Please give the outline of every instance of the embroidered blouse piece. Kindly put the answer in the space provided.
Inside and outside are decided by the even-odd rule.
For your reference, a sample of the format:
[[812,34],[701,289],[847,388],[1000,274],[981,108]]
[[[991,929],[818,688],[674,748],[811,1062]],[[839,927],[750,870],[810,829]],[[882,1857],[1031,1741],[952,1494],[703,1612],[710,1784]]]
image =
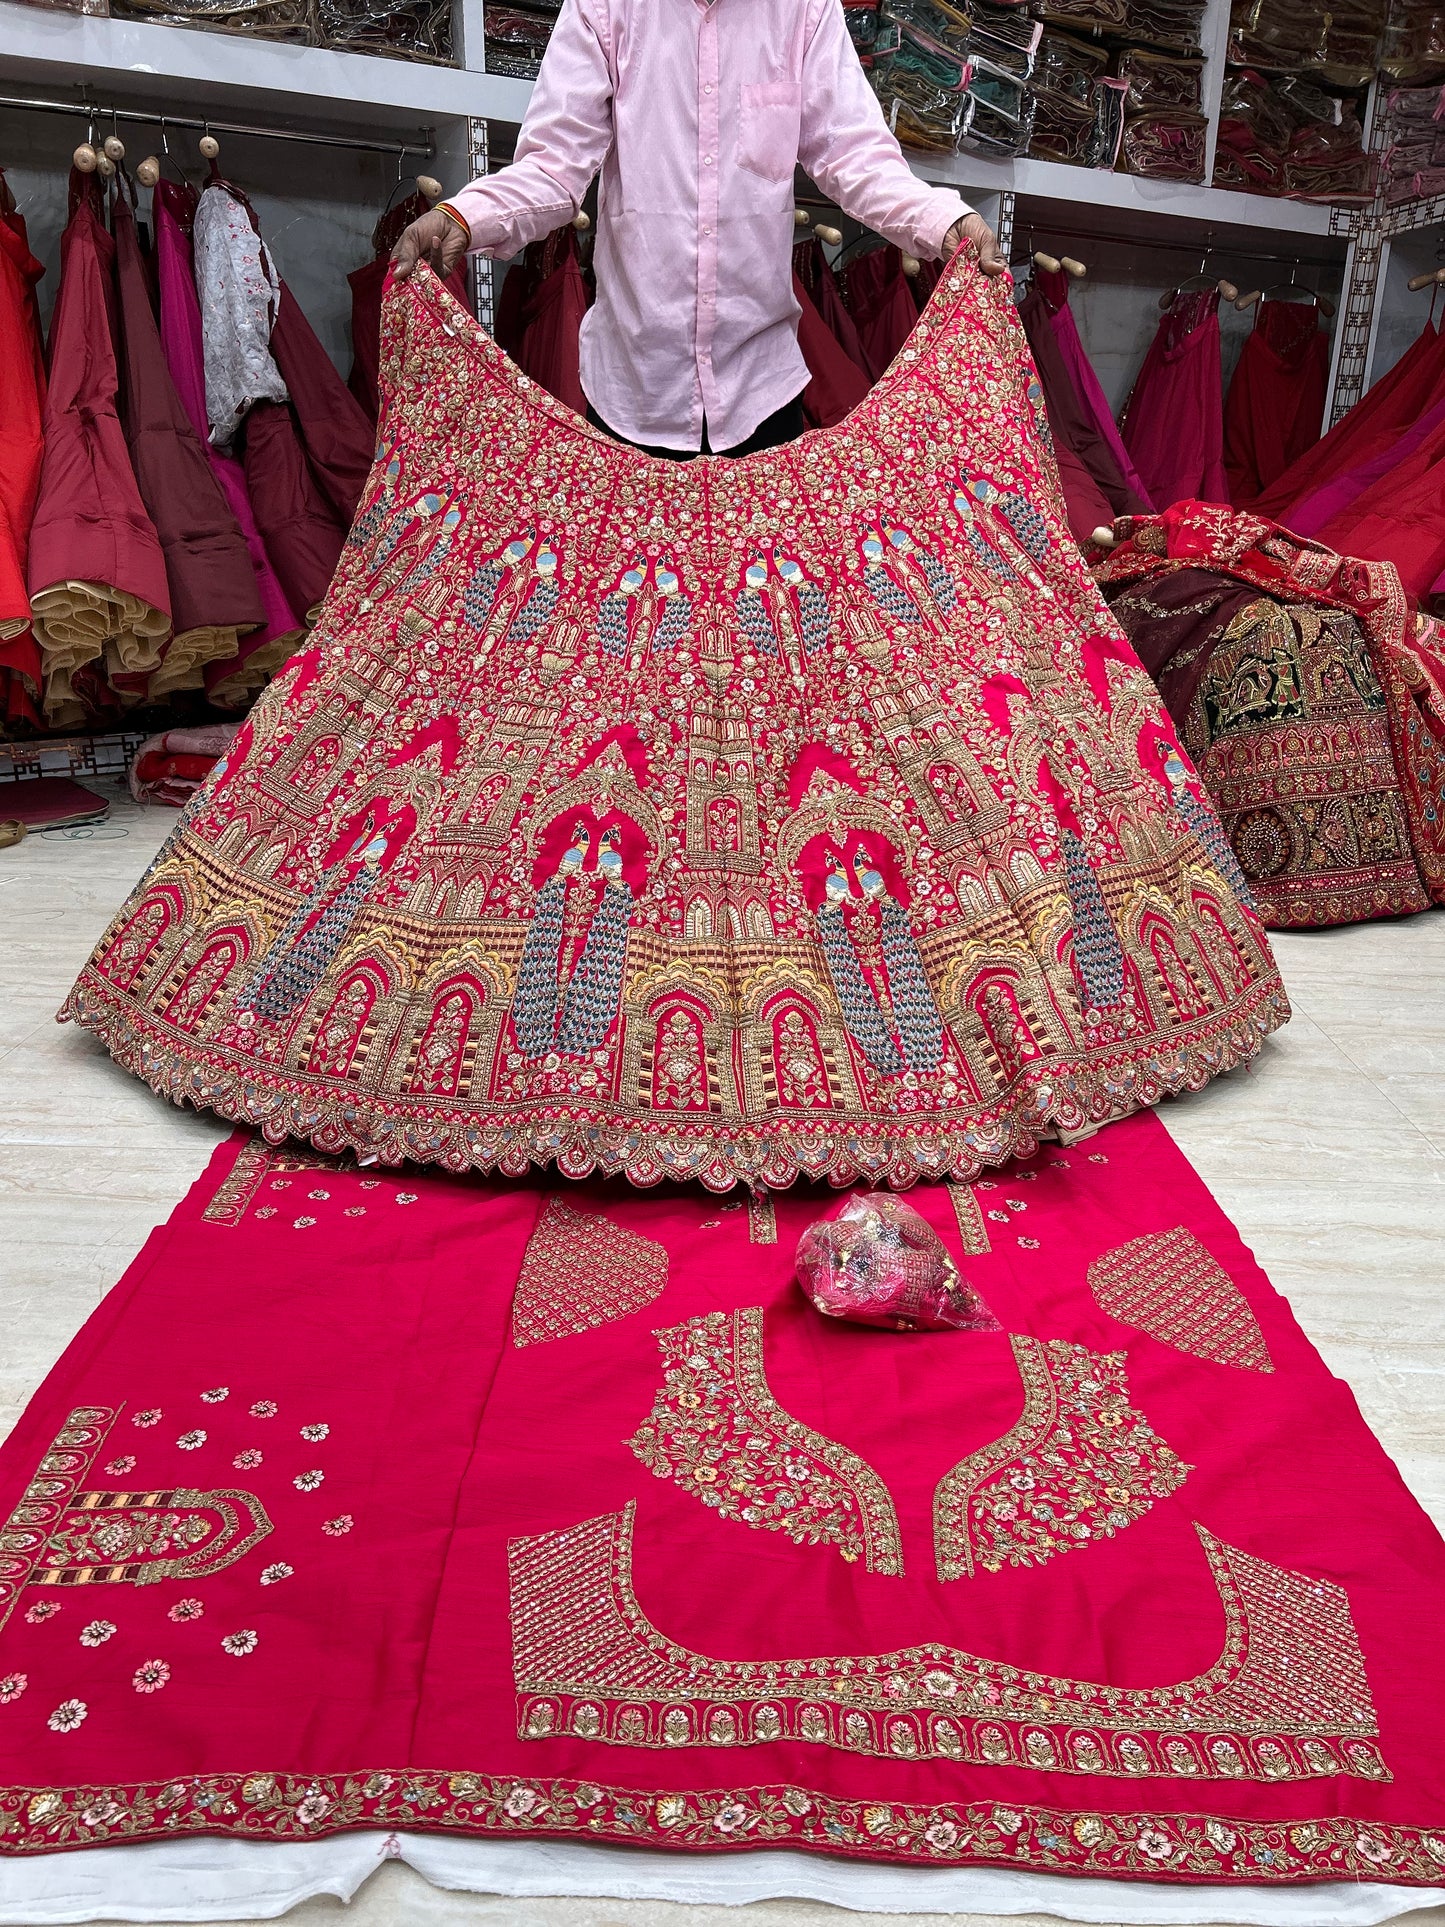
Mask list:
[[838,0],[564,0],[509,166],[463,189],[453,200],[478,249],[507,257],[571,219],[600,169],[596,241],[597,301],[581,325],[581,381],[588,398],[615,431],[644,445],[698,450],[705,416],[711,448],[734,448],[807,385],[791,276],[796,164],[853,217],[924,260],[938,256],[949,228],[968,211],[954,190],[927,185],[910,171],[858,61]]
[[376,467],[313,638],[262,699],[93,955],[66,1009],[166,1094],[331,1150],[519,1173],[531,1166],[785,1186],[797,1176],[970,1179],[1059,1126],[1101,1122],[1206,1080],[1249,1056],[1289,1010],[1259,923],[1158,699],[1068,541],[1035,387],[1007,290],[963,263],[946,274],[897,363],[842,425],[742,462],[662,463],[613,443],[521,376],[429,274],[390,292],[383,320],[387,400]]
[[194,220],[195,272],[202,310],[206,400],[212,442],[219,448],[229,448],[250,408],[259,401],[285,402],[289,394],[270,351],[270,339],[280,300],[279,277],[244,204],[225,184],[213,183],[201,194]]

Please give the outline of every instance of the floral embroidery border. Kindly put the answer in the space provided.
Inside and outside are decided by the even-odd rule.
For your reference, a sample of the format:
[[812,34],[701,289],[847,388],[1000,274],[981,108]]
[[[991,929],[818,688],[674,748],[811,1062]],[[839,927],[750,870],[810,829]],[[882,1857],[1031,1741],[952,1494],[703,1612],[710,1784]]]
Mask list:
[[662,1791],[573,1780],[398,1768],[331,1777],[266,1772],[199,1776],[120,1787],[0,1788],[0,1853],[16,1855],[164,1837],[229,1835],[258,1840],[305,1840],[365,1827],[494,1838],[581,1838],[704,1850],[788,1845],[838,1856],[925,1865],[1008,1865],[1080,1875],[1280,1885],[1345,1880],[1431,1886],[1445,1878],[1445,1829],[1392,1825],[1342,1816],[1258,1821],[1188,1811],[1075,1809],[985,1801],[934,1804],[843,1799],[787,1783]]
[[988,1255],[991,1250],[991,1241],[981,1207],[971,1185],[951,1182],[948,1187],[960,1236],[963,1254],[967,1256]]
[[1097,1127],[1200,1085],[1254,1058],[1265,1037],[1288,1017],[1288,1001],[1273,979],[1254,984],[1226,1013],[1177,1028],[1169,1045],[1142,1062],[1126,1047],[1053,1056],[1021,1075],[1005,1097],[956,1126],[918,1126],[893,1113],[801,1128],[791,1117],[689,1126],[676,1114],[615,1118],[579,1103],[563,1106],[544,1124],[496,1113],[469,1117],[412,1093],[403,1101],[356,1089],[339,1105],[325,1080],[290,1071],[284,1088],[261,1082],[241,1054],[190,1039],[178,1055],[177,1032],[139,1008],[88,964],[63,1007],[67,1016],[98,1035],[115,1060],[171,1101],[204,1109],[282,1139],[311,1143],[328,1156],[350,1151],[389,1164],[410,1161],[524,1177],[533,1166],[554,1166],[566,1178],[625,1175],[640,1186],[690,1177],[719,1192],[740,1182],[787,1190],[800,1176],[843,1185],[862,1178],[904,1189],[920,1179],[972,1180],[988,1167],[1033,1154],[1042,1138],[1089,1124]]
[[631,1563],[635,1502],[621,1511],[510,1542],[511,1618],[519,1736],[537,1741],[564,1735],[635,1749],[708,1745],[721,1748],[796,1740],[862,1754],[911,1760],[935,1758],[1090,1775],[1280,1781],[1344,1775],[1385,1782],[1392,1777],[1373,1742],[1378,1730],[1347,1596],[1341,1587],[1226,1546],[1196,1523],[1225,1617],[1224,1645],[1216,1664],[1190,1680],[1153,1688],[1122,1688],[1042,1674],[936,1643],[861,1655],[723,1661],[675,1643],[645,1613],[632,1590]]
[[866,1571],[901,1576],[903,1560],[897,1514],[885,1483],[861,1456],[790,1415],[775,1399],[767,1382],[764,1355],[764,1312],[759,1306],[704,1314],[657,1333],[665,1376],[648,1417],[626,1444],[657,1478],[668,1479],[725,1518],[763,1530],[784,1531],[798,1545],[832,1544],[849,1563],[862,1557]]
[[1024,1401],[1021,1417],[1000,1438],[961,1459],[938,1483],[933,1506],[935,1553],[939,1579],[947,1581],[1013,1565],[1039,1565],[1062,1552],[1079,1549],[1131,1525],[1182,1484],[1190,1470],[1129,1401],[1124,1352],[1099,1354],[1073,1342],[1012,1334],[1011,1342],[1023,1385]]

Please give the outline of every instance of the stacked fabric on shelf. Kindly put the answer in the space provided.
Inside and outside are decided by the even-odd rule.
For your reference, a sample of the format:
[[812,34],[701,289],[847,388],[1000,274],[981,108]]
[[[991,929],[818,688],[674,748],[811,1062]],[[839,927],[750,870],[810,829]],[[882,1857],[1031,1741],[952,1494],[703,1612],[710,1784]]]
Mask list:
[[0,170],[0,714],[5,724],[41,725],[36,699],[41,680],[40,654],[31,627],[31,607],[26,585],[26,563],[43,451],[42,424],[46,379],[35,287],[45,270],[29,248],[26,226]]
[[1219,811],[1229,843],[1262,919],[1271,928],[1314,928],[1423,910],[1445,898],[1445,633],[1434,619],[1415,615],[1392,566],[1340,557],[1257,516],[1190,502],[1123,528],[1124,541],[1094,569],[1104,596],[1160,691],[1175,727]]
[[1397,89],[1389,95],[1386,104],[1390,141],[1383,160],[1386,200],[1392,206],[1445,193],[1445,119],[1441,115],[1442,88],[1438,85]]
[[231,743],[240,724],[236,723],[214,723],[168,730],[145,740],[137,749],[126,778],[132,795],[137,802],[180,808],[194,795]]

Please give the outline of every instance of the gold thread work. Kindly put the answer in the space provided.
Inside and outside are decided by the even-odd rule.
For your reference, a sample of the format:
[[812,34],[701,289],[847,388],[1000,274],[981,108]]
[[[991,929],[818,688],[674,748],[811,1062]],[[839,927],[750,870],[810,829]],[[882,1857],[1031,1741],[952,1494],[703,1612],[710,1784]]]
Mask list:
[[1088,1284],[1097,1304],[1110,1315],[1183,1352],[1223,1365],[1266,1373],[1275,1369],[1264,1335],[1244,1295],[1232,1277],[1197,1238],[1182,1224],[1166,1232],[1137,1238],[1104,1253],[1088,1266]]
[[600,1214],[579,1212],[555,1196],[547,1199],[526,1250],[514,1297],[512,1335],[517,1347],[582,1333],[644,1309],[665,1290],[668,1274],[667,1252],[661,1244],[616,1225]]

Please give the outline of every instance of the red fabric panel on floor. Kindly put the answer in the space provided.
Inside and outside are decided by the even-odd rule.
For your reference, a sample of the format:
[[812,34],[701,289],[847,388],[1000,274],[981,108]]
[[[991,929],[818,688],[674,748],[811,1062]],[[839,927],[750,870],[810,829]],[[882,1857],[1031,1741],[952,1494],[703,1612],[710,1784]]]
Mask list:
[[1445,1547],[1359,1415],[1156,1118],[1145,1112],[1067,1151],[1052,1146],[972,1187],[920,1186],[909,1194],[1006,1326],[1000,1333],[888,1333],[818,1317],[792,1277],[797,1236],[837,1196],[803,1187],[750,1203],[682,1188],[494,1183],[334,1165],[235,1137],[81,1331],[0,1452],[0,1507],[12,1513],[0,1583],[0,1853],[203,1834],[294,1840],[352,1827],[651,1843],[682,1852],[783,1845],[904,1863],[1009,1865],[1121,1878],[1274,1885],[1320,1879],[1436,1884],[1445,1792],[1440,1750]]

